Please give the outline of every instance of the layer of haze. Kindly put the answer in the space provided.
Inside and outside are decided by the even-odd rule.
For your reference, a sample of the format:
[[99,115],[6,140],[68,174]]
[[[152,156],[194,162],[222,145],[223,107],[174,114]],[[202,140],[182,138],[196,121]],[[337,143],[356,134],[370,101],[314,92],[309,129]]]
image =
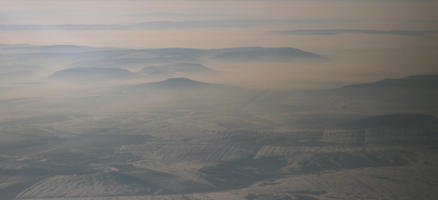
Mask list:
[[[144,49],[177,47],[210,49],[249,46],[278,47],[293,47],[328,57],[325,62],[252,63],[207,63],[211,67],[228,73],[211,81],[229,83],[251,87],[304,89],[311,88],[324,88],[341,85],[346,83],[372,81],[390,77],[402,77],[415,74],[437,74],[438,35],[434,31],[438,30],[438,2],[425,0],[417,1],[393,0],[381,1],[305,0],[277,1],[258,0],[222,1],[157,1],[118,0],[104,1],[55,1],[51,0],[29,1],[0,1],[0,44],[58,45],[63,44]],[[349,33],[331,34],[275,34],[275,31],[314,30],[323,30],[327,29],[370,30],[371,33],[395,30],[406,31],[432,31],[431,34],[408,35],[392,34],[353,34]],[[48,75],[54,71],[43,72]],[[201,77],[205,82],[210,79]],[[56,66],[61,69],[66,66]]]

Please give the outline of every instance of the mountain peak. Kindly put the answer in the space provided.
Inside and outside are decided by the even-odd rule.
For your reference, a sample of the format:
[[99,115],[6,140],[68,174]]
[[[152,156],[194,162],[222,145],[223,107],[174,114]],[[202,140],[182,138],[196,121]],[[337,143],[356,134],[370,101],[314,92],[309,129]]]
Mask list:
[[182,77],[178,77],[174,78],[170,78],[166,80],[160,82],[154,83],[155,86],[167,88],[187,88],[202,87],[210,85],[210,84],[193,80],[188,78]]

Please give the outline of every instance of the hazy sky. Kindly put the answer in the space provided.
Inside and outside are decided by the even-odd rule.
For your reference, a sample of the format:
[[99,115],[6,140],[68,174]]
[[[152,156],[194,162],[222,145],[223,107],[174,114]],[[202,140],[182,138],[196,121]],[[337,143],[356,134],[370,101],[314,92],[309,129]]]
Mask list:
[[131,47],[142,48],[169,47],[195,47],[210,48],[249,45],[273,46],[280,45],[294,45],[296,38],[303,39],[298,36],[274,35],[266,32],[302,29],[367,29],[379,31],[398,30],[404,31],[425,30],[438,30],[438,2],[422,0],[418,1],[390,0],[383,1],[363,0],[295,0],[283,1],[261,0],[251,1],[247,0],[221,1],[182,0],[176,1],[164,0],[107,0],[103,1],[87,0],[64,1],[60,0],[37,0],[33,1],[17,0],[6,1],[2,0],[0,4],[0,43],[56,44],[61,43],[89,45]]
[[[391,76],[395,77],[413,74],[438,73],[437,61],[438,43],[438,1],[432,0],[266,0],[178,0],[76,0],[72,1],[54,0],[0,0],[0,44],[28,44],[41,45],[64,44],[142,48],[186,47],[193,48],[219,48],[243,46],[256,46],[275,47],[282,46],[299,48],[329,57],[334,62],[319,67],[320,71],[336,74],[344,73],[353,79],[352,75],[376,79]],[[337,81],[334,74],[330,81]],[[303,71],[309,70],[303,65]]]

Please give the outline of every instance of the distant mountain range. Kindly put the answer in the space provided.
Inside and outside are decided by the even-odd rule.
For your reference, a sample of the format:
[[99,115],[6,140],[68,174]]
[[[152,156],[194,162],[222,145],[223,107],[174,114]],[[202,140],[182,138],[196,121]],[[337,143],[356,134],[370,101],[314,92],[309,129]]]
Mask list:
[[139,74],[151,76],[164,76],[171,77],[195,75],[211,75],[218,72],[200,64],[207,60],[247,62],[249,61],[260,62],[291,62],[297,60],[322,60],[327,59],[320,55],[294,48],[285,47],[279,48],[249,47],[244,47],[217,49],[166,48],[162,49],[131,49],[109,48],[99,48],[83,46],[65,45],[43,46],[17,45],[1,45],[0,50],[5,53],[20,53],[21,60],[27,60],[33,63],[47,60],[48,57],[55,61],[63,63],[69,63],[66,69],[55,72],[51,77],[58,80],[79,81],[98,81],[119,80],[132,78],[135,74],[125,69],[137,69],[142,67]]
[[243,48],[221,49],[217,50],[215,54],[211,57],[214,59],[226,60],[247,61],[290,61],[298,59],[314,59],[321,60],[325,59],[324,57],[310,52],[303,51],[299,49],[293,48],[274,48],[252,47],[246,47],[248,48]]
[[416,75],[414,76],[409,76],[404,78],[394,79],[383,79],[385,80],[375,82],[358,84],[349,85],[341,88],[338,90],[345,90],[343,91],[351,90],[374,89],[395,89],[399,88],[406,89],[416,89],[420,88],[425,89],[438,89],[438,75]]
[[70,68],[55,72],[55,73],[49,77],[56,80],[75,81],[102,81],[119,80],[123,80],[130,79],[135,77],[135,75],[127,70],[116,68]]
[[100,48],[84,46],[64,45],[42,46],[20,45],[0,45],[1,53],[12,54],[20,53],[20,60],[26,60],[34,62],[43,59],[46,61],[49,56],[53,60],[71,63],[68,67],[93,67],[120,68],[135,67],[160,64],[179,63],[201,63],[205,60],[225,61],[249,61],[284,62],[291,62],[297,60],[325,60],[325,57],[312,52],[309,52],[294,48],[287,47],[277,48],[251,47],[243,47],[216,49],[169,48],[157,49],[133,49],[111,48]]
[[203,50],[205,49],[174,48],[160,49],[152,49],[138,50],[137,52],[147,53],[158,56],[162,55],[173,56],[174,58],[181,57],[192,58],[196,59],[203,58],[210,58],[218,60],[240,60],[245,61],[252,60],[257,61],[264,60],[268,61],[272,60],[279,61],[284,61],[296,59],[300,58],[303,59],[324,59],[324,57],[320,55],[313,53],[294,48],[285,47],[277,48],[253,47],[238,47],[234,48],[214,49]]
[[419,75],[415,76],[409,76],[404,78],[392,79],[385,79],[381,81],[359,84],[355,84],[335,89],[324,91],[320,94],[337,104],[341,104],[341,107],[348,108],[364,108],[368,107],[382,111],[390,111],[397,110],[407,112],[415,112],[421,110],[431,112],[436,112],[438,109],[437,105],[438,99],[438,75]]
[[[250,102],[246,104],[247,109],[254,109],[263,112],[267,111],[286,112],[310,112],[343,113],[359,113],[363,115],[370,113],[388,114],[391,113],[416,113],[433,114],[438,113],[438,75],[419,75],[396,79],[386,79],[381,81],[366,83],[349,85],[337,88],[320,90],[294,91],[267,91],[256,96]],[[317,121],[320,124],[327,122],[331,119],[325,119],[325,122]]]

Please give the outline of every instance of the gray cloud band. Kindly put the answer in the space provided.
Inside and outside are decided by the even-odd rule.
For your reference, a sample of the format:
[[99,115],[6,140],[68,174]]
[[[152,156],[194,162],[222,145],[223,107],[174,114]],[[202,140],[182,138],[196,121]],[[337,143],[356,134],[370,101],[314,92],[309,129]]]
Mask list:
[[295,30],[287,30],[271,31],[265,32],[269,34],[290,35],[326,35],[349,34],[363,34],[384,35],[389,35],[412,36],[422,36],[427,35],[438,34],[438,30],[380,30],[360,29],[299,29]]

